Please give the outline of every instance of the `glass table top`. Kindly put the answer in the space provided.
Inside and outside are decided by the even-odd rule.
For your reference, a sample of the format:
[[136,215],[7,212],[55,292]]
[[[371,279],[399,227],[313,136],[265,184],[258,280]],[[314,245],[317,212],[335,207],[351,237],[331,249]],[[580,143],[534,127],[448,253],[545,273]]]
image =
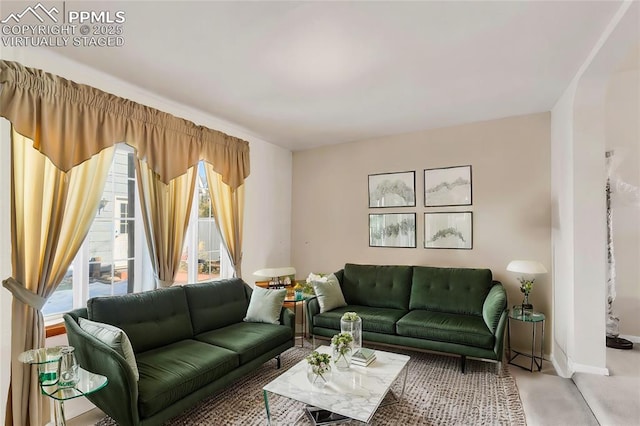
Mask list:
[[62,401],[71,399],[87,395],[97,391],[103,388],[107,385],[108,379],[104,376],[90,372],[81,368],[78,368],[79,381],[73,387],[61,387],[56,384],[41,386],[42,393],[52,398]]
[[526,310],[523,312],[521,305],[515,305],[509,312],[509,317],[513,319],[525,322],[539,322],[545,320],[545,314],[531,310]]

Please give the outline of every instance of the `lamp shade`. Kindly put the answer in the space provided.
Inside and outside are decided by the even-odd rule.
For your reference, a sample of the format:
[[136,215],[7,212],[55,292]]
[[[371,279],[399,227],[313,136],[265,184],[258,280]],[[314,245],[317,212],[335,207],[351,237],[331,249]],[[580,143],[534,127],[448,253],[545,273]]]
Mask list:
[[512,260],[507,266],[507,270],[513,272],[527,274],[532,275],[548,273],[546,269],[540,262],[527,260]]
[[278,268],[265,268],[254,272],[253,275],[260,277],[269,278],[281,277],[286,276],[295,275],[297,270],[293,267],[280,267]]

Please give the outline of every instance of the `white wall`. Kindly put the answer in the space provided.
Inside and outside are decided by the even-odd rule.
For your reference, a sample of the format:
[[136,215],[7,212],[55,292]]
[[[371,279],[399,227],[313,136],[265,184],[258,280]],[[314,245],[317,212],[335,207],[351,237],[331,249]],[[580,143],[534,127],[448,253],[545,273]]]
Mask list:
[[[294,152],[293,177],[292,259],[301,276],[313,272],[334,272],[344,267],[345,263],[393,264],[490,268],[495,278],[503,282],[511,305],[522,303],[522,297],[516,275],[506,271],[507,264],[514,259],[540,260],[551,272],[550,142],[550,116],[547,112],[480,122]],[[469,206],[424,208],[423,169],[472,164],[472,180],[473,204]],[[473,211],[473,250],[424,249],[424,212]],[[368,208],[368,174],[404,171],[416,171],[416,207],[373,209]],[[368,213],[417,213],[416,223],[417,231],[417,248],[391,248],[369,247]],[[538,277],[530,298],[535,308],[548,314],[547,329],[548,338],[554,320],[551,314],[552,295],[550,273]],[[514,329],[513,341],[515,348],[524,349],[530,342],[530,329]],[[547,338],[545,347],[548,354],[551,340]]]
[[[260,139],[246,130],[200,111],[161,97],[83,65],[75,63],[46,49],[2,49],[2,59],[17,61],[26,66],[42,69],[80,83],[84,83],[105,91],[172,114],[249,141],[250,145],[251,174],[246,182],[246,188],[243,252],[243,278],[250,283],[255,282],[251,272],[269,265],[286,265],[290,264],[291,178],[291,152]],[[11,275],[10,256],[10,208],[9,203],[10,177],[9,127],[5,119],[1,119],[0,138],[0,280]],[[10,323],[9,311],[11,296],[3,287],[0,291],[1,320],[0,327],[0,390],[0,424],[4,423],[6,397],[8,388],[10,353],[9,347]]]
[[620,319],[620,334],[640,339],[640,265],[640,193],[640,73],[638,61],[640,57],[640,45],[632,49],[628,63],[633,68],[620,70],[613,75],[607,87],[606,102],[606,150],[614,150],[614,166],[612,182],[622,182],[635,188],[636,192],[624,191],[614,186],[611,197],[614,248],[616,264],[616,278],[617,296],[613,306],[614,312]]
[[553,214],[554,298],[554,361],[560,373],[568,376],[577,371],[608,374],[606,367],[605,334],[606,273],[605,266],[606,229],[604,196],[605,165],[605,88],[611,74],[638,39],[639,2],[627,2],[622,5],[561,98],[552,110],[552,180]]

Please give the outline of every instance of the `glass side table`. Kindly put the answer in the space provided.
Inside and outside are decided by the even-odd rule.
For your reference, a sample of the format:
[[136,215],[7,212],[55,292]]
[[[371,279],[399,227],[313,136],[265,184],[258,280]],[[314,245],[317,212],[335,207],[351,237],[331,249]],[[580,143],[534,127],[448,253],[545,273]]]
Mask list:
[[92,373],[79,367],[78,370],[78,381],[75,385],[66,387],[58,386],[58,379],[57,375],[58,363],[61,357],[61,353],[64,346],[57,346],[57,347],[37,349],[24,352],[18,356],[18,361],[29,364],[37,365],[39,382],[42,393],[55,400],[55,408],[54,413],[56,426],[66,426],[66,421],[64,411],[64,401],[75,398],[88,395],[105,387],[108,381],[106,377],[98,374]]
[[[533,372],[535,364],[539,372],[542,369],[544,341],[544,332],[545,314],[534,311],[523,311],[521,306],[516,305],[509,311],[507,331],[507,355],[508,363]],[[530,354],[517,351],[511,348],[511,322],[515,320],[531,325],[532,331],[531,350]],[[539,323],[541,326],[541,332],[540,355],[535,355],[536,341],[536,329]],[[528,367],[517,364],[513,362],[519,356],[530,358],[530,364]]]
[[298,304],[301,307],[302,325],[301,343],[300,347],[304,347],[304,340],[306,337],[306,323],[305,308],[306,298],[302,294],[298,295],[287,295],[284,301],[284,305],[287,307],[293,306],[294,318],[296,318],[293,322],[297,322],[297,310]]

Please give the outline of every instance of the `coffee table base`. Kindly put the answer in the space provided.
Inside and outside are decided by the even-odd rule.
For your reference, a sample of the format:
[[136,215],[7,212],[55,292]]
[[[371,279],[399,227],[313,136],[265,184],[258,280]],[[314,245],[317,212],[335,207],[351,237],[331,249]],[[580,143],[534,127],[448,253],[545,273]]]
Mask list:
[[351,420],[349,417],[344,416],[322,409],[313,406],[307,405],[304,410],[305,413],[311,422],[312,426],[321,426],[337,424],[347,422]]

